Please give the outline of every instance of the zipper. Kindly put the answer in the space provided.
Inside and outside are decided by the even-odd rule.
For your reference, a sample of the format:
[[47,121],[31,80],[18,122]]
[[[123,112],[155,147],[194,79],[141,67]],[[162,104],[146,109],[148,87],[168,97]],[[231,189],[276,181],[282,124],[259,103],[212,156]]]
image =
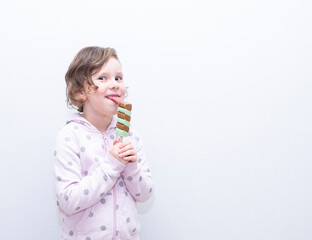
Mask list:
[[117,198],[115,185],[114,184],[113,191],[113,240],[117,239],[116,238],[117,228],[116,230],[117,222],[117,215],[116,208]]
[[[117,214],[116,210],[117,198],[115,184],[113,187],[113,240],[116,240],[117,226]],[[106,151],[108,151],[108,145],[107,138],[105,133],[102,133],[102,135]]]

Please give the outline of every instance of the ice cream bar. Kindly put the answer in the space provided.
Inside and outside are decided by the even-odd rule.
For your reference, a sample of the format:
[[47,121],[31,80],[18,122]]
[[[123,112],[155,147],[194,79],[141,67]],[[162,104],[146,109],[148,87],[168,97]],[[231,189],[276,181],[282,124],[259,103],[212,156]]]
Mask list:
[[130,122],[131,118],[131,116],[124,114],[126,113],[118,112],[117,117],[124,119],[129,122]]
[[117,128],[124,131],[129,132],[129,127],[118,122],[117,123]]
[[119,102],[118,105],[117,121],[116,130],[116,134],[121,137],[127,137],[129,134],[129,129],[131,117],[132,104],[131,104],[124,102]]

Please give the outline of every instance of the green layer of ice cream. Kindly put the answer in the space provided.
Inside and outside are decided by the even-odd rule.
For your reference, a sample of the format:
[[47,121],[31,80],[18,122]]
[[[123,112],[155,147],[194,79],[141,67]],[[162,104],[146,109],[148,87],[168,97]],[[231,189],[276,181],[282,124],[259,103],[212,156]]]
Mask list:
[[131,111],[128,110],[124,108],[120,107],[118,107],[118,111],[126,114],[130,116],[131,116]]
[[122,137],[127,137],[129,135],[128,132],[125,131],[118,128],[116,128],[116,134]]
[[130,126],[130,122],[124,119],[117,117],[117,122],[118,122],[129,127]]

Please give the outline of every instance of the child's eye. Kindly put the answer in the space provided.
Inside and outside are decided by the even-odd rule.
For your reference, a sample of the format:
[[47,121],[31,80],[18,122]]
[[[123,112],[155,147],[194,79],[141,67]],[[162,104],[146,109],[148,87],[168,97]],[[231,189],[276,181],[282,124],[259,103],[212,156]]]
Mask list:
[[116,77],[115,80],[118,81],[119,81],[123,79],[120,77]]
[[106,78],[104,77],[100,77],[97,79],[102,80],[106,80]]

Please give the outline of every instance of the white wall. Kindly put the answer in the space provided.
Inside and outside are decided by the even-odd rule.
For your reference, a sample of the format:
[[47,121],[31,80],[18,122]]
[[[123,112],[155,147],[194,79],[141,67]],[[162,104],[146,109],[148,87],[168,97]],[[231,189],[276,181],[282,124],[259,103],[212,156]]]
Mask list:
[[312,160],[312,115],[311,110],[312,92],[312,3],[308,0],[283,0],[159,1],[80,1],[75,0],[66,1],[12,0],[0,3],[1,42],[0,46],[1,92],[0,96],[1,152],[0,178],[1,190],[0,239],[59,239],[59,234],[52,176],[52,157],[56,132],[64,123],[69,113],[66,107],[64,75],[73,57],[82,47],[93,45],[116,47],[121,60],[129,89],[129,100],[134,104],[133,123],[143,136],[156,184],[154,199],[139,205],[143,240],[196,239],[227,240],[272,239],[292,240],[297,239],[307,240],[312,238],[311,176]]

